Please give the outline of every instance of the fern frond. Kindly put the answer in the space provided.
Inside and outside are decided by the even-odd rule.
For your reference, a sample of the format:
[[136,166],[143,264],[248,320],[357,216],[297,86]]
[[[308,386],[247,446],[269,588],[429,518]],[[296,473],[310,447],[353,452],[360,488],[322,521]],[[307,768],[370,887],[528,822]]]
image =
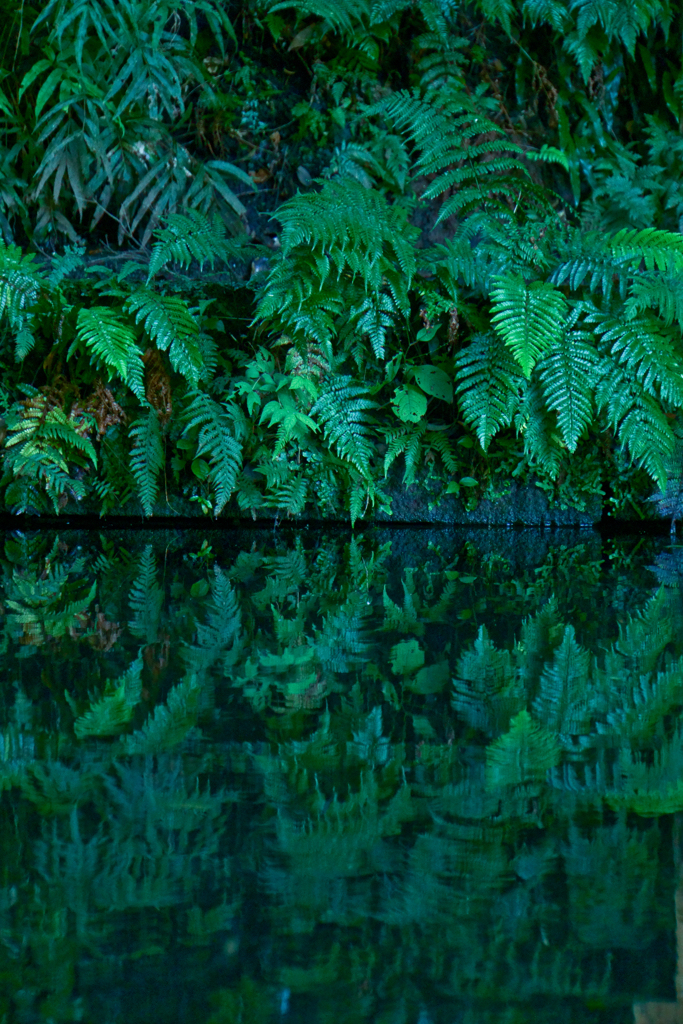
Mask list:
[[523,435],[525,453],[533,463],[538,464],[551,479],[555,479],[559,471],[563,450],[554,419],[545,402],[540,383],[534,378],[526,388],[519,405],[519,410],[515,416],[515,423],[518,433]]
[[637,266],[643,261],[646,271],[658,270],[673,276],[683,270],[683,238],[680,233],[650,227],[645,229],[625,228],[609,239],[609,247],[616,260],[626,260]]
[[201,353],[198,342],[199,326],[189,310],[187,302],[178,296],[162,295],[146,289],[139,289],[126,300],[125,308],[135,314],[136,323],[142,322],[146,332],[160,350],[169,352],[169,358],[174,369],[183,374],[193,388],[197,386],[202,369]]
[[117,311],[110,307],[96,306],[88,308],[83,307],[78,311],[76,339],[69,349],[68,357],[70,357],[80,342],[108,367],[116,373],[124,383],[128,384],[140,400],[144,399],[144,390],[142,380],[144,368],[141,354],[136,342],[135,331],[123,321]]
[[16,357],[20,361],[28,354],[34,343],[31,327],[32,321],[31,308],[37,301],[44,278],[35,265],[33,254],[23,255],[19,247],[12,244],[6,244],[0,236],[0,318],[7,316],[11,328],[18,332]]
[[611,360],[604,359],[598,368],[600,376],[595,389],[596,402],[600,410],[605,410],[609,422],[624,447],[635,461],[640,463],[657,483],[662,491],[666,485],[666,461],[673,451],[675,439],[670,426],[658,402],[649,395],[638,382],[629,377],[622,366],[614,364]]
[[150,408],[145,414],[130,425],[129,436],[134,440],[130,455],[130,466],[136,481],[141,502],[146,515],[151,515],[158,495],[158,477],[164,464],[164,451],[159,420],[156,410]]
[[370,440],[370,422],[367,411],[377,408],[377,404],[366,397],[367,391],[362,385],[356,384],[351,376],[341,376],[334,378],[328,378],[324,385],[323,393],[310,411],[311,418],[316,419],[323,425],[325,438],[336,451],[340,458],[347,460],[365,477],[370,477],[370,460],[373,450]]
[[185,435],[194,428],[198,428],[197,457],[207,456],[210,464],[209,479],[214,490],[215,500],[214,515],[220,514],[233,491],[242,462],[242,448],[235,436],[235,407],[221,405],[206,394],[197,392],[183,415],[186,424]]
[[404,486],[409,487],[415,482],[416,470],[422,454],[423,440],[426,429],[426,425],[423,421],[391,432],[386,436],[387,446],[384,462],[384,474],[386,479],[389,469],[398,456],[403,454],[405,461],[405,470],[403,480]]
[[540,356],[558,342],[562,335],[567,307],[565,297],[548,282],[537,281],[527,284],[521,275],[506,275],[497,278],[492,293],[493,305],[491,311],[491,322],[520,365],[524,374],[528,379]]
[[202,688],[202,676],[192,673],[184,680],[172,688],[165,704],[158,705],[142,727],[142,728],[121,740],[122,750],[127,754],[156,754],[176,746],[186,735],[196,722]]
[[147,284],[161,270],[170,263],[175,262],[188,269],[193,259],[197,261],[202,269],[207,262],[212,269],[215,263],[228,263],[239,256],[241,247],[238,241],[227,238],[221,221],[216,217],[211,220],[199,211],[190,209],[185,214],[173,213],[168,216],[165,227],[154,232],[156,239],[149,262]]
[[590,384],[598,357],[597,351],[591,343],[589,332],[567,326],[551,350],[543,356],[537,366],[541,386],[547,406],[557,414],[559,426],[568,449],[574,453],[579,439],[592,419],[592,405],[590,393]]
[[660,395],[666,401],[680,407],[683,403],[683,359],[676,350],[676,335],[672,329],[666,329],[655,317],[642,315],[628,320],[596,311],[586,316],[586,323],[592,325],[600,340],[600,348],[626,369],[630,378],[638,382],[646,392],[656,398]]
[[[465,213],[477,207],[494,209],[511,219],[511,206],[498,196],[506,196],[518,203],[523,194],[530,199],[537,194],[542,203],[543,198],[533,184],[520,158],[523,154],[522,148],[508,140],[497,124],[483,114],[462,89],[443,89],[423,100],[414,92],[399,91],[369,108],[367,114],[380,113],[410,137],[420,154],[415,165],[417,173],[434,177],[423,195],[424,200],[435,198],[453,188],[456,193],[441,206],[437,223],[457,213]],[[491,160],[491,154],[501,155]]]
[[[327,257],[340,273],[347,265],[353,275],[360,275],[366,287],[378,291],[381,285],[384,267],[394,261],[398,264],[409,285],[416,268],[416,256],[412,241],[412,232],[407,230],[405,212],[400,206],[390,206],[382,195],[350,179],[325,183],[320,193],[298,195],[278,209],[278,218],[282,224],[281,247],[285,256],[299,247]],[[324,282],[326,271],[320,264],[321,277]]]
[[139,559],[138,571],[130,591],[129,603],[133,616],[129,623],[129,628],[132,635],[142,640],[147,644],[152,644],[157,641],[159,633],[159,625],[164,595],[157,579],[156,561],[152,545],[148,543]]
[[475,335],[470,345],[458,354],[456,364],[457,370],[456,389],[464,420],[474,428],[482,448],[486,451],[493,436],[502,428],[510,424],[518,401],[520,385],[523,379],[518,366],[510,353],[494,333],[481,333]]

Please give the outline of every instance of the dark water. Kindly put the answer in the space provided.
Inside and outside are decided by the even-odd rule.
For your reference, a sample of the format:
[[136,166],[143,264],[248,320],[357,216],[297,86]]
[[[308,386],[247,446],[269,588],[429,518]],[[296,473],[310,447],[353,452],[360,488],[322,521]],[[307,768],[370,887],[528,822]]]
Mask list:
[[0,701],[0,1021],[117,1024],[295,1024],[560,1024],[677,1021],[677,905],[683,944],[683,885],[677,898],[683,842],[683,554],[667,540],[508,532],[388,531],[360,536],[256,531],[233,533],[8,533],[1,544],[3,684]]

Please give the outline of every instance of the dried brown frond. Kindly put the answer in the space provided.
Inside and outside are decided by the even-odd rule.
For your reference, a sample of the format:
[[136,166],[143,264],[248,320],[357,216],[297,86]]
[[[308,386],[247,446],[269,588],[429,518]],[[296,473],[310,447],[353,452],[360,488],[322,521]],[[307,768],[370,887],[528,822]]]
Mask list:
[[159,350],[148,348],[143,355],[143,362],[145,366],[145,394],[148,402],[157,412],[162,423],[166,425],[172,414],[172,399],[170,379]]
[[127,417],[123,409],[116,401],[110,389],[104,385],[102,381],[98,379],[94,390],[84,408],[89,413],[94,417],[99,435],[103,435],[109,427],[126,421]]

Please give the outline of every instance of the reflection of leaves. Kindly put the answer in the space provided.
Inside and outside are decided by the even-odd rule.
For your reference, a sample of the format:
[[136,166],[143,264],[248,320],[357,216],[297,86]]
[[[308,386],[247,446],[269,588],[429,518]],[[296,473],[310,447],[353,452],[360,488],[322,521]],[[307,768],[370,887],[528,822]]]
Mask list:
[[123,739],[122,746],[127,754],[154,754],[171,748],[179,743],[196,722],[202,688],[202,677],[192,674],[173,688],[170,692],[165,705],[158,705],[141,729]]
[[567,625],[562,643],[555,651],[552,664],[546,667],[541,678],[539,692],[533,706],[534,713],[547,727],[571,736],[583,734],[590,731],[591,717],[588,694],[590,683],[590,656],[576,642],[574,629]]
[[554,735],[534,721],[529,713],[523,710],[513,718],[509,731],[487,747],[486,756],[487,784],[494,786],[517,785],[533,779],[542,779],[548,770],[556,766],[560,759],[560,747]]
[[511,716],[521,708],[526,702],[523,686],[518,685],[510,652],[497,649],[489,638],[486,628],[482,626],[473,647],[461,656],[458,663],[454,683],[453,708],[472,726],[495,734],[506,728]]
[[155,642],[158,638],[159,623],[163,599],[163,594],[156,580],[156,566],[154,553],[151,545],[147,545],[140,559],[139,566],[139,571],[131,590],[129,603],[134,615],[130,623],[130,630],[133,635],[144,640],[149,644]]
[[392,671],[396,674],[407,675],[416,670],[421,668],[424,664],[425,658],[424,652],[420,647],[419,643],[414,639],[403,641],[395,645],[391,649],[391,659]]
[[138,658],[120,679],[108,683],[102,696],[91,704],[89,709],[77,718],[74,725],[74,731],[77,737],[111,735],[120,731],[130,720],[141,695],[141,681],[142,661]]

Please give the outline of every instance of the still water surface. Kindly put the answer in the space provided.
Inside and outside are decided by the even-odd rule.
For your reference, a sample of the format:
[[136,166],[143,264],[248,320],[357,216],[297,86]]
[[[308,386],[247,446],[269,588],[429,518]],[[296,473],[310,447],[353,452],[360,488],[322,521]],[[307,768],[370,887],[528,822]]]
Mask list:
[[360,535],[253,531],[230,533],[12,533],[0,538],[3,684],[0,702],[0,1021],[153,1024],[494,1024],[670,1024],[683,1019],[683,968],[677,976],[677,931],[683,952],[683,886],[679,887],[683,835],[683,552],[662,539],[601,540],[595,535],[398,530]]

